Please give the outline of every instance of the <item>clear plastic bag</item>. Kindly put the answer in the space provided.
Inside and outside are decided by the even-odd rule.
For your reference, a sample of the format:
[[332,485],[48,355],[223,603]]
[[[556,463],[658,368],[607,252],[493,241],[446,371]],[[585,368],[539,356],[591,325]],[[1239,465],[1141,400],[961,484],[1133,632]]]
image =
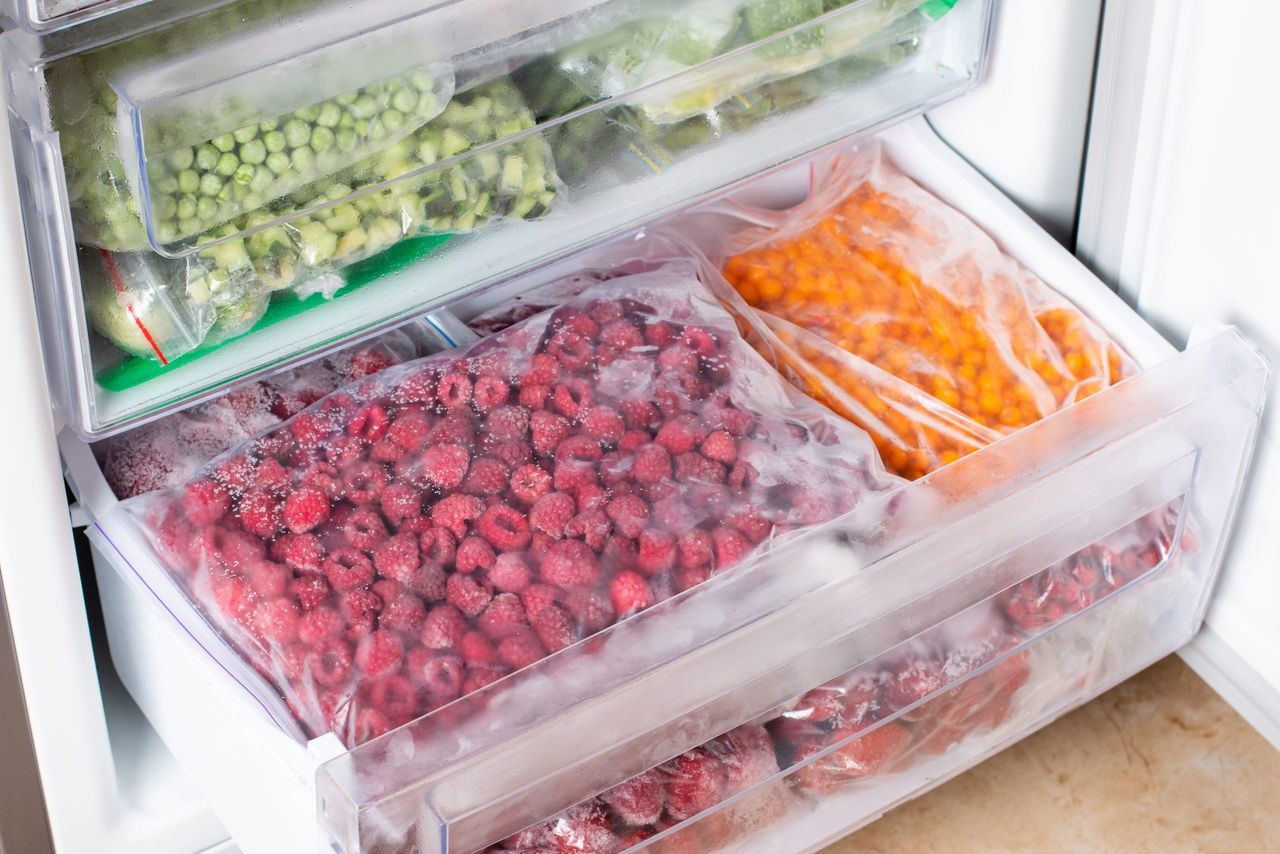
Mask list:
[[425,347],[412,327],[406,327],[237,389],[212,400],[94,444],[105,477],[117,498],[124,500],[150,491],[180,487],[211,459],[291,417],[339,387],[422,355]]
[[348,745],[363,742],[727,569],[783,534],[841,513],[902,482],[880,469],[866,434],[797,393],[739,336],[733,320],[684,265],[609,281],[459,351],[395,367],[327,396],[280,426],[212,462],[181,489],[149,494],[121,505],[146,528],[161,558],[210,622],[276,686],[309,732],[335,731]]
[[[184,258],[168,259],[149,252],[110,254],[118,270],[132,271],[123,287],[145,294],[154,282],[168,282],[167,291],[193,315],[207,305],[222,306],[285,291],[304,298],[316,292],[332,298],[345,284],[341,270],[414,236],[470,231],[502,218],[537,218],[547,213],[558,195],[558,182],[548,147],[539,135],[523,137],[416,177],[382,183],[531,128],[535,122],[509,81],[499,79],[457,95],[437,118],[372,156],[330,178],[212,230],[207,236],[220,241]],[[92,317],[96,329],[123,348],[133,342],[119,331],[128,322],[117,313]],[[188,329],[186,337],[200,343],[199,328]],[[146,356],[149,351],[133,348],[129,352]],[[355,193],[349,201],[324,206]]]
[[733,288],[719,287],[721,295],[741,312],[757,345],[802,388],[871,433],[889,470],[913,479],[1111,385],[1133,370],[1133,363],[1092,321],[1005,253],[969,219],[918,186],[886,159],[874,140],[853,154],[833,157],[816,168],[810,199],[784,213],[731,207],[711,233],[738,232],[708,250]]

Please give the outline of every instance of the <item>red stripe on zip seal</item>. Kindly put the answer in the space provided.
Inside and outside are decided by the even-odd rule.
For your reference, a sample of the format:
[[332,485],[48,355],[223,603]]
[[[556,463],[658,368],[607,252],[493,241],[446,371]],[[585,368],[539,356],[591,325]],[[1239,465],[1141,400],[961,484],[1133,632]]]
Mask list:
[[[168,366],[168,361],[150,332],[136,312],[132,304],[126,306],[129,315],[151,348],[163,366]],[[124,286],[114,259],[105,248],[100,250],[106,270],[117,293],[123,294],[127,291]]]

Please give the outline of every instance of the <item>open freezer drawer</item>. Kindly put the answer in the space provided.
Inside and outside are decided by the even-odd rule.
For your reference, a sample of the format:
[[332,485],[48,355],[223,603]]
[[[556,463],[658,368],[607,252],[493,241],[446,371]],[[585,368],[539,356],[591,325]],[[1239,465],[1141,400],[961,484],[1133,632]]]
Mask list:
[[[839,520],[463,699],[348,752],[330,735],[304,744],[289,733],[287,714],[215,635],[174,637],[175,621],[162,610],[184,607],[173,591],[139,583],[158,576],[151,555],[119,516],[87,446],[64,434],[69,475],[97,521],[92,529],[113,656],[127,686],[245,851],[478,851],[533,825],[535,834],[598,834],[608,845],[669,850],[807,850],[839,835],[981,759],[1186,642],[1197,630],[1212,588],[1257,426],[1266,367],[1250,344],[1230,330],[1177,355],[1117,298],[917,122],[884,134],[887,151],[906,173],[978,222],[1010,253],[1092,317],[1139,362],[1143,372],[884,498],[928,517],[930,534],[923,538],[908,511],[870,546],[852,547]],[[659,821],[624,829],[605,792],[656,765],[669,793]],[[726,769],[711,793],[671,806],[670,785],[709,756]],[[875,715],[837,728],[817,710],[868,703],[866,685],[874,686]],[[793,171],[752,186],[755,196],[793,197],[805,178]],[[466,317],[504,289],[456,307]]]
[[232,384],[388,328],[422,311],[554,261],[844,138],[924,110],[968,90],[983,74],[992,0],[878,0],[799,4],[810,12],[770,18],[765,4],[736,0],[513,3],[497,0],[421,4],[387,0],[363,3],[357,29],[345,2],[243,1],[65,54],[19,31],[0,39],[29,250],[50,370],[63,420],[86,439],[100,437],[203,399]]

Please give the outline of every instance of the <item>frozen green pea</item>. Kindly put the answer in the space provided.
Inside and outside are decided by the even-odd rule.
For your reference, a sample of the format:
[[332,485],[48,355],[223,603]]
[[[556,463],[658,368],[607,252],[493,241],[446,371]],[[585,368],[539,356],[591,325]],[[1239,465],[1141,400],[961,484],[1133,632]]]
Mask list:
[[283,131],[285,135],[287,143],[290,148],[297,149],[308,144],[311,133],[311,127],[306,123],[297,119],[292,119],[284,125]]
[[341,106],[348,106],[355,102],[358,96],[356,92],[347,92],[335,97],[336,103]]
[[339,123],[339,127],[344,128],[351,128],[355,127],[357,120],[354,115],[349,112],[344,112]]
[[393,132],[402,126],[405,120],[404,114],[396,109],[389,109],[384,111],[381,117],[381,121],[387,129]]
[[202,171],[210,171],[214,169],[218,161],[220,154],[217,148],[210,144],[204,144],[197,149],[195,158],[197,167]]
[[301,173],[305,174],[309,172],[314,160],[314,152],[309,148],[303,147],[299,147],[292,152],[292,162],[294,167]]
[[232,150],[236,144],[233,134],[222,134],[211,140],[211,144],[220,152],[228,152]]
[[157,225],[156,234],[161,243],[167,243],[176,239],[177,235],[175,227],[168,223],[161,223]]
[[360,138],[367,138],[369,133],[370,123],[367,119],[357,119],[353,125],[353,129]]
[[373,97],[367,94],[363,94],[350,107],[351,111],[357,118],[368,119],[372,117],[377,109],[377,103]]
[[391,100],[391,106],[402,113],[408,114],[414,111],[418,102],[418,97],[416,93],[408,89],[400,88],[394,95]]
[[166,158],[169,167],[172,171],[179,172],[190,168],[195,160],[195,153],[193,149],[189,147],[185,147],[171,152]]
[[411,81],[414,86],[421,91],[431,91],[434,87],[434,81],[430,74],[423,71],[417,71],[412,74]]
[[319,153],[325,151],[331,147],[334,141],[334,132],[327,127],[323,126],[317,126],[311,133],[310,143],[313,150]]
[[[224,153],[220,158],[213,172],[224,177],[230,177],[235,172],[239,165],[239,160],[234,154],[228,153]],[[210,177],[207,172],[205,177]]]
[[198,173],[191,169],[185,169],[179,173],[177,178],[179,190],[185,194],[193,194],[197,192],[200,184],[200,177]]
[[233,132],[234,139],[237,143],[242,145],[256,138],[258,134],[258,129],[256,125],[239,128]]
[[273,153],[282,151],[286,145],[286,139],[285,134],[278,130],[272,130],[264,136],[263,141],[265,147],[268,152]]
[[269,155],[266,159],[266,165],[271,172],[277,175],[281,175],[289,169],[291,161],[289,155],[278,151]]
[[335,141],[338,149],[345,152],[352,150],[356,144],[356,135],[350,128],[344,127],[338,130],[335,135]]
[[156,208],[157,218],[161,221],[169,220],[173,219],[178,209],[178,203],[173,196],[167,196],[158,201]]
[[338,106],[332,102],[325,102],[321,107],[315,122],[321,126],[327,128],[335,127],[341,119],[342,112]]
[[384,139],[387,135],[387,128],[381,121],[376,118],[370,122],[367,134],[367,138],[371,140],[378,141]]
[[165,176],[156,182],[155,188],[160,194],[170,195],[178,192],[178,182],[176,177],[172,176]]
[[279,126],[279,119],[270,119],[261,121],[258,126],[261,132],[265,134],[276,130]]
[[256,170],[249,184],[250,189],[254,192],[260,194],[265,192],[271,184],[273,177],[272,171],[268,168]]
[[179,200],[176,207],[176,214],[179,219],[188,219],[196,217],[198,212],[197,199],[192,195],[184,195]]
[[245,164],[257,165],[265,162],[267,151],[264,141],[258,139],[254,139],[240,146],[239,152],[240,158]]
[[253,179],[256,171],[254,166],[248,163],[242,163],[237,169],[233,175],[233,179],[237,184],[246,185]]
[[317,120],[319,113],[319,108],[315,105],[309,105],[294,112],[295,117],[305,122],[311,123]]
[[200,193],[207,197],[215,196],[221,189],[224,183],[214,173],[206,173],[201,179],[199,189]]

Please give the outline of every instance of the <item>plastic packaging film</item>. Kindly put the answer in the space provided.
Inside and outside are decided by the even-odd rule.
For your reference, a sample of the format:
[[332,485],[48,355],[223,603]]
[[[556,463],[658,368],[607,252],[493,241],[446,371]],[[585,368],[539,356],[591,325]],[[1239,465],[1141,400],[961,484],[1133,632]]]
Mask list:
[[[1118,381],[1134,369],[1130,360],[1097,326],[1004,252],[975,224],[903,175],[872,141],[853,154],[830,158],[815,170],[811,196],[801,206],[781,213],[735,209],[724,215],[742,225],[718,247],[707,247],[738,295],[757,312],[742,311],[758,344],[800,386],[871,433],[888,468],[912,480]],[[733,303],[733,291],[721,291]]]
[[279,426],[210,463],[181,489],[144,495],[122,505],[146,528],[163,560],[209,621],[278,688],[309,732],[335,731],[350,745],[376,736],[727,569],[787,532],[832,518],[902,481],[883,472],[864,433],[793,390],[739,337],[733,320],[683,266],[610,281],[459,351],[394,367],[325,397]]

